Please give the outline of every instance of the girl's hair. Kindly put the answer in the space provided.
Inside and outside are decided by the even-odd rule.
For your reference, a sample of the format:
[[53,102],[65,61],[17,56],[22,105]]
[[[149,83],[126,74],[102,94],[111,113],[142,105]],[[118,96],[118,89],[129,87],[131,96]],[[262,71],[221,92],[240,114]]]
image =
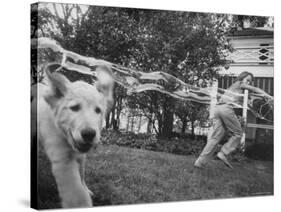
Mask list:
[[254,75],[252,73],[245,71],[241,73],[240,73],[236,79],[235,81],[241,81],[246,77],[249,75],[251,76],[253,82],[254,78]]

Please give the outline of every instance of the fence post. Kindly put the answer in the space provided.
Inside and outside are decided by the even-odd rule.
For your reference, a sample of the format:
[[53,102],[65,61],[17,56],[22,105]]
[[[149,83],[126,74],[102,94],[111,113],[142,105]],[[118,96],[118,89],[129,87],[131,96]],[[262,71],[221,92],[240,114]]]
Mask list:
[[217,80],[213,80],[212,85],[211,92],[210,96],[211,96],[210,106],[209,119],[212,120],[214,116],[214,112],[217,101],[217,96],[218,82]]
[[66,53],[63,53],[61,63],[62,68],[64,66],[65,66],[67,58]]
[[247,124],[247,117],[248,101],[248,90],[246,90],[244,91],[243,104],[243,115],[242,113],[243,117],[244,125],[243,134],[241,140],[241,146],[243,152],[245,149],[246,132]]
[[215,78],[215,80],[213,80],[211,90],[210,97],[211,99],[210,104],[209,115],[209,119],[211,123],[211,125],[210,129],[208,133],[208,140],[213,130],[213,122],[215,107],[217,103],[217,94],[218,86],[218,82]]

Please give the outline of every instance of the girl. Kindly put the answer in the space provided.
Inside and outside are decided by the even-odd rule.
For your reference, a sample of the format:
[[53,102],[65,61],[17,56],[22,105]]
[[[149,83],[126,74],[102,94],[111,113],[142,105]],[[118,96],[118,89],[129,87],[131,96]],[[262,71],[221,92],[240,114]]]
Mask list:
[[224,144],[219,152],[218,151],[217,157],[225,163],[228,167],[232,168],[231,164],[227,161],[227,155],[234,151],[239,144],[241,140],[243,132],[241,125],[234,111],[233,104],[230,103],[235,103],[241,105],[243,101],[243,96],[239,96],[234,94],[235,93],[240,94],[244,93],[245,88],[251,92],[261,94],[266,98],[273,98],[262,90],[258,88],[254,87],[250,85],[254,78],[253,74],[248,72],[242,72],[237,78],[235,82],[226,90],[231,92],[225,92],[218,102],[215,109],[213,123],[213,127],[209,134],[207,143],[197,160],[195,161],[194,166],[198,168],[203,168],[215,149],[217,145],[223,137],[227,129],[231,136],[228,141]]

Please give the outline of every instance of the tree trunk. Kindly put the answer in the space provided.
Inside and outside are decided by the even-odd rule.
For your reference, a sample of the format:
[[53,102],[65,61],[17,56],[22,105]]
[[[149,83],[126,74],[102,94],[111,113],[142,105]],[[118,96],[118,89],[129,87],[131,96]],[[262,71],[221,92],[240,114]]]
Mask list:
[[111,113],[111,121],[110,125],[114,130],[115,116],[115,108],[114,108]]
[[151,133],[152,124],[152,120],[150,117],[148,120],[147,129],[147,133]]
[[186,116],[182,121],[182,126],[181,133],[184,134],[187,126],[187,121]]
[[135,116],[133,114],[131,117],[131,124],[130,129],[131,127],[130,131],[133,132],[134,132]]
[[116,123],[114,130],[118,130],[120,125],[120,117],[121,111],[119,110],[117,110],[116,119],[115,121]]
[[139,123],[138,130],[138,134],[140,132],[142,120],[142,116],[140,114],[139,119]]
[[195,121],[191,121],[191,127],[192,131],[191,129],[192,137],[193,139],[195,136],[195,134],[194,129],[195,131],[194,127],[195,129],[194,122]]
[[[163,120],[162,122],[163,118],[163,115],[162,114],[158,114],[157,118],[158,124],[158,136],[161,137],[162,136],[163,128]],[[155,128],[155,122],[153,127]]]
[[109,129],[110,127],[110,116],[111,112],[109,112],[106,116],[106,120],[105,118],[106,124],[106,129]]
[[117,131],[119,129],[118,126],[118,121],[115,119],[113,119],[113,124],[112,122],[113,126],[113,130]]
[[173,137],[172,136],[173,126],[174,114],[171,110],[167,109],[165,109],[164,112],[164,117],[162,131],[160,137],[167,138]]
[[130,124],[131,117],[129,116],[128,115],[127,120],[126,130],[128,133]]
[[120,126],[120,116],[122,109],[122,103],[123,99],[124,98],[120,97],[117,99],[116,108],[116,129],[114,130],[118,130]]

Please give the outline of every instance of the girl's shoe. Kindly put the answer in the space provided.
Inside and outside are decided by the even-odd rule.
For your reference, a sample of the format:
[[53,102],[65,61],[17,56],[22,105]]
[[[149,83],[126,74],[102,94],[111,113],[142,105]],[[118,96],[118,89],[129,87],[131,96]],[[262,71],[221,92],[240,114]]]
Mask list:
[[224,162],[225,165],[230,168],[233,169],[233,167],[229,162],[226,157],[222,152],[219,152],[217,155],[218,158],[223,162]]
[[200,157],[195,161],[194,166],[194,167],[199,168],[205,168],[205,163],[203,163],[201,158]]

